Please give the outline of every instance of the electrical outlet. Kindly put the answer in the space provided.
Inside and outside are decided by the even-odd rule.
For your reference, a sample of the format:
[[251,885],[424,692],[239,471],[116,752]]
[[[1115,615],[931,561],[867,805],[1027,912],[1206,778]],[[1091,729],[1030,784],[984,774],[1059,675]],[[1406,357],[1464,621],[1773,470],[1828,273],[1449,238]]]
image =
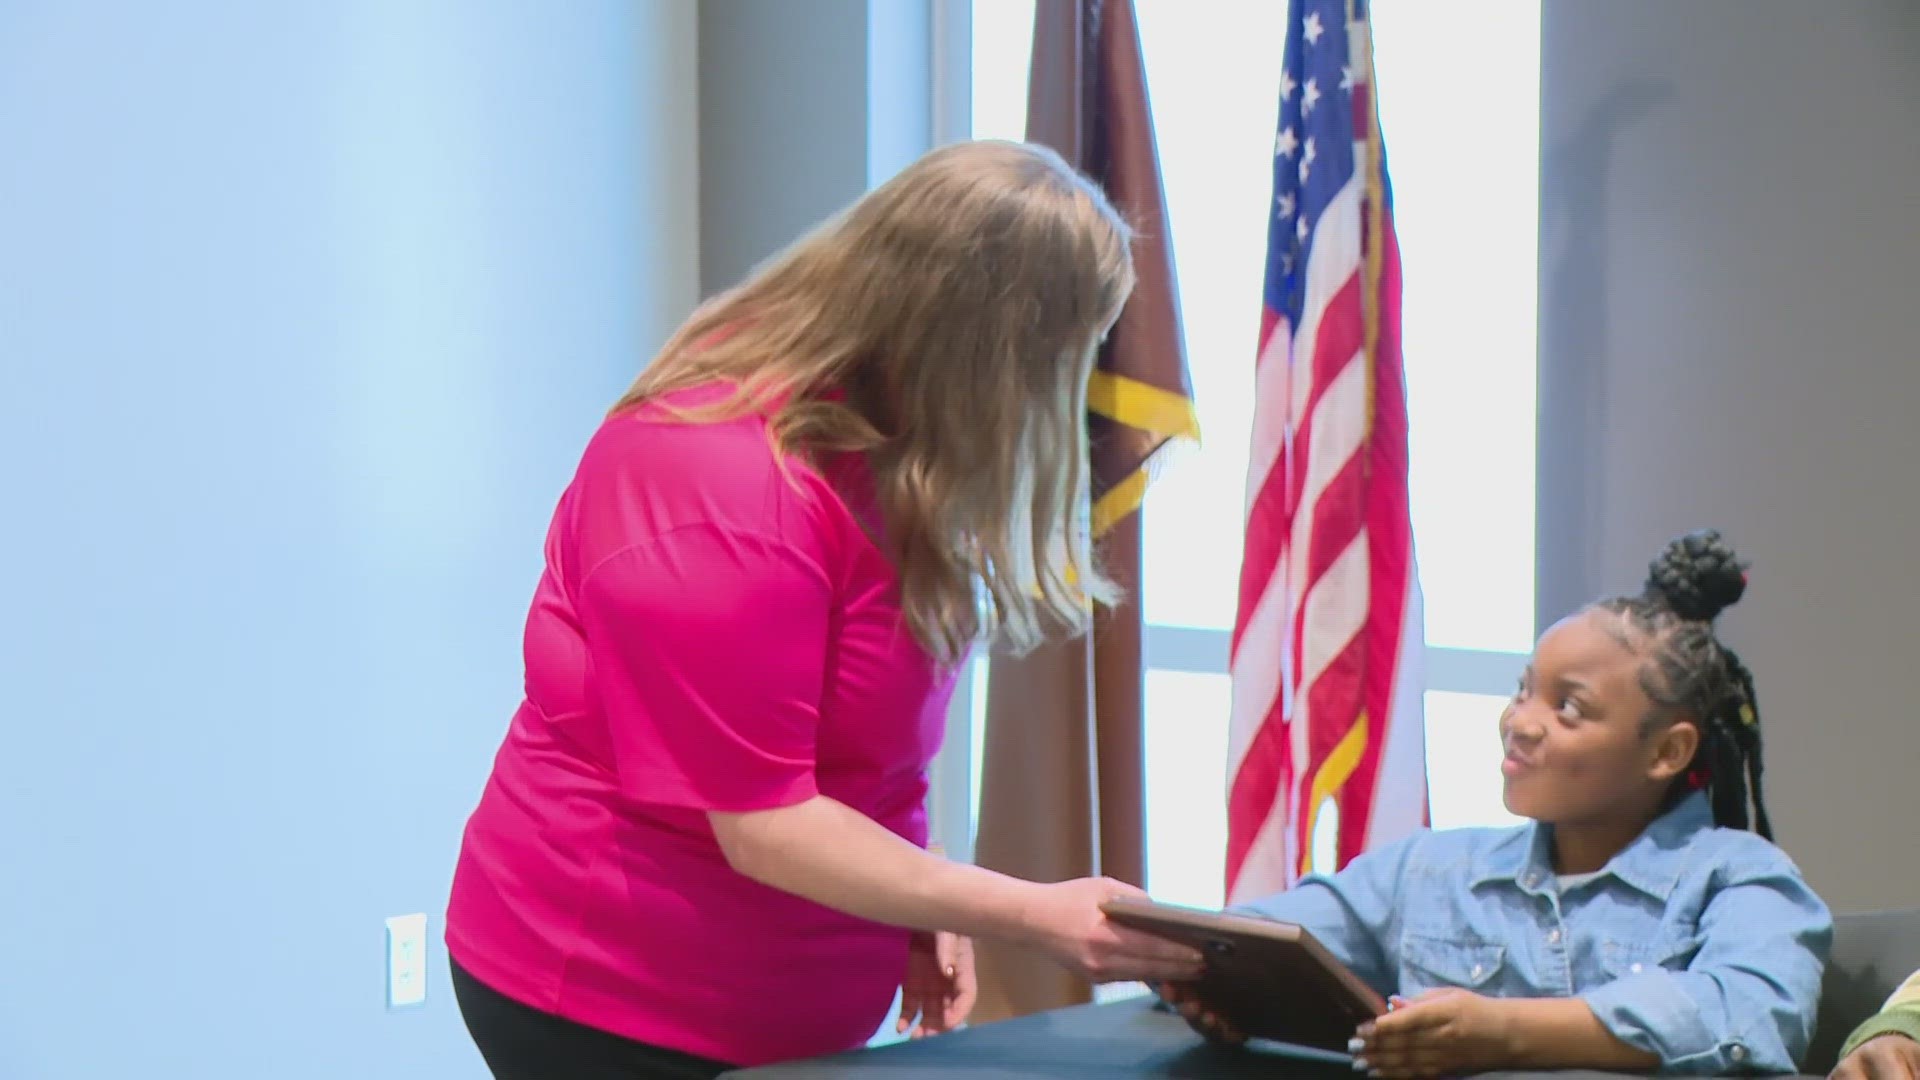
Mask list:
[[428,917],[423,912],[386,918],[387,958],[386,994],[388,1009],[420,1005],[425,1001],[427,990]]

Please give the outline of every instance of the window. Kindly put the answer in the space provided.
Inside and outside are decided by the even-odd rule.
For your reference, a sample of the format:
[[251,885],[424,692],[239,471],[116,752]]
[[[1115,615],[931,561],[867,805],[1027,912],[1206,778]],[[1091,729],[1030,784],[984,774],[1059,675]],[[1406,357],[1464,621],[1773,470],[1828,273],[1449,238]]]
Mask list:
[[[1534,616],[1534,422],[1540,0],[1498,0],[1471,21],[1423,0],[1373,0],[1376,65],[1405,277],[1403,316],[1410,417],[1413,516],[1427,613],[1426,716],[1433,820],[1439,826],[1508,823],[1494,779],[1499,753],[1493,722],[1531,648]],[[1225,838],[1223,779],[1228,701],[1227,653],[1243,536],[1243,500],[1275,114],[1288,4],[1249,5],[1199,19],[1185,0],[1135,0],[1167,194],[1192,376],[1205,443],[1176,457],[1148,493],[1145,546],[1148,885],[1162,899],[1207,907],[1221,903]],[[1033,0],[972,0],[971,130],[976,137],[1023,137]],[[982,701],[972,700],[972,776],[978,775]]]

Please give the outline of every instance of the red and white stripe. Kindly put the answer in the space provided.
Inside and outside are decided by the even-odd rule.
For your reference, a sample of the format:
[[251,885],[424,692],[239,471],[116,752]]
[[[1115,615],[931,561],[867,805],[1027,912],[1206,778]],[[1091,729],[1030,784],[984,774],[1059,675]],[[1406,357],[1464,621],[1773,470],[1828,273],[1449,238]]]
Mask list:
[[[1229,745],[1228,900],[1236,902],[1289,887],[1305,872],[1330,872],[1368,848],[1406,835],[1426,822],[1427,801],[1420,659],[1424,634],[1406,491],[1406,419],[1399,342],[1399,263],[1390,214],[1380,224],[1386,230],[1378,296],[1366,296],[1366,169],[1362,167],[1322,213],[1305,270],[1305,302],[1297,329],[1269,310],[1262,331],[1246,502],[1247,534],[1231,660],[1233,699]],[[1364,338],[1369,318],[1379,327],[1377,346],[1369,357]],[[1336,842],[1316,845],[1313,831]],[[1334,850],[1315,859],[1315,846]],[[1371,151],[1357,143],[1358,161]]]

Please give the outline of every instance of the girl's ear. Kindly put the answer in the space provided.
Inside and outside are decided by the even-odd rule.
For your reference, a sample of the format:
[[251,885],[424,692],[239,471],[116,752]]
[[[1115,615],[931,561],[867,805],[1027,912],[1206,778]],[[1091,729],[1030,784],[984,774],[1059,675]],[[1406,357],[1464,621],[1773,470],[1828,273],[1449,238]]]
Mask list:
[[1672,723],[1652,738],[1647,773],[1649,779],[1666,783],[1684,772],[1693,761],[1701,741],[1699,725],[1692,718],[1682,718]]

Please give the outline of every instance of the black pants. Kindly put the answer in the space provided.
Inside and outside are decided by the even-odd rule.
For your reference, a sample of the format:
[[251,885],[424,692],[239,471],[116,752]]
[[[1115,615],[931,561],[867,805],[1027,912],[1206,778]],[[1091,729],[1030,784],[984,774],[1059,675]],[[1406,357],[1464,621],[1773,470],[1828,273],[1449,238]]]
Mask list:
[[452,978],[457,1002],[467,1027],[496,1080],[712,1080],[733,1066],[673,1050],[640,1043],[544,1012],[514,1001],[478,981],[457,964],[452,964]]

